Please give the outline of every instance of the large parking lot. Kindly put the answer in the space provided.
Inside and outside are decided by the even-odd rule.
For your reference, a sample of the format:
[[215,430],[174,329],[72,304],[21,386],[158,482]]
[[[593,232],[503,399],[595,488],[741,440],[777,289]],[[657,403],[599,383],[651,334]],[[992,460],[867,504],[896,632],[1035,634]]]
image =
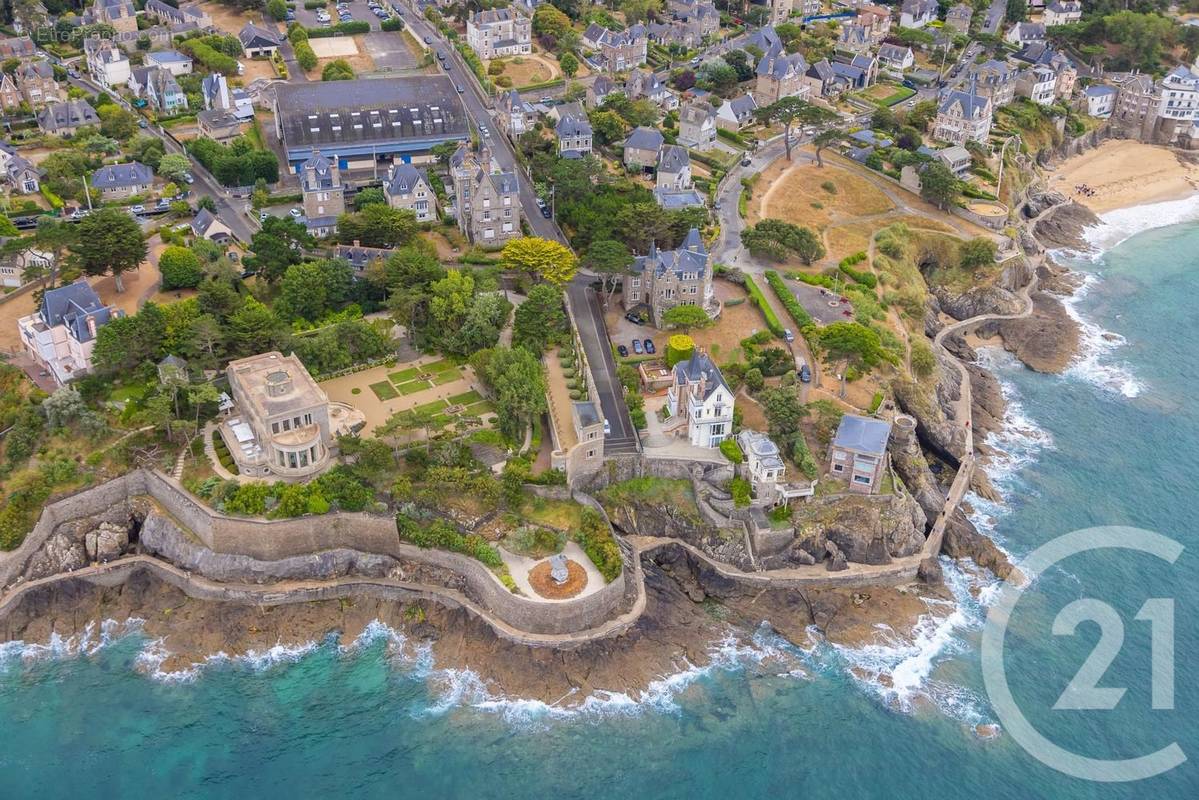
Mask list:
[[373,31],[363,36],[363,43],[377,70],[397,71],[418,69],[421,61],[408,45],[404,37],[398,32]]
[[[370,11],[365,0],[346,0],[348,4],[348,11],[355,21],[362,21],[370,23],[372,31],[377,31],[381,29],[381,20]],[[298,3],[294,11],[297,21],[306,27],[313,28],[326,27],[325,23],[318,22],[316,17],[317,11],[304,8],[302,3]],[[333,1],[326,8],[331,19],[330,24],[337,24],[339,20]]]

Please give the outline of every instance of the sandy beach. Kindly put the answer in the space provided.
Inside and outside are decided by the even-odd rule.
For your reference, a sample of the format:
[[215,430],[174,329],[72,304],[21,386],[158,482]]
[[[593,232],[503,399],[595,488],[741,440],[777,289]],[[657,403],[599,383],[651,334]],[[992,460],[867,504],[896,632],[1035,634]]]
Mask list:
[[[1098,214],[1122,208],[1185,198],[1199,192],[1199,163],[1183,159],[1167,148],[1126,140],[1105,142],[1099,147],[1067,160],[1050,172],[1049,187],[1085,205]],[[1078,191],[1079,186],[1089,187],[1090,193]]]

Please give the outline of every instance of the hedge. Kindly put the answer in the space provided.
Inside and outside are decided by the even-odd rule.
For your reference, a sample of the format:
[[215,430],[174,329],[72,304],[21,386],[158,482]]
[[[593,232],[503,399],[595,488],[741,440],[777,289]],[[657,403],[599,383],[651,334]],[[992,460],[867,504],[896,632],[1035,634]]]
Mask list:
[[404,24],[401,18],[397,17],[389,17],[381,22],[381,29],[386,32],[400,31],[404,29]]
[[304,7],[307,10],[314,10],[327,8],[328,4],[326,0],[305,0]]
[[370,25],[367,21],[353,21],[340,23],[332,26],[320,28],[307,28],[306,31],[309,37],[314,38],[328,38],[340,35],[350,35],[368,33],[370,30]]
[[739,134],[733,131],[727,130],[723,128],[717,128],[717,134],[718,138],[725,139],[734,144],[744,147],[746,146],[745,138]]
[[740,464],[744,462],[744,454],[735,439],[731,438],[727,438],[720,442],[719,448],[721,452],[728,460],[734,464]]
[[40,184],[40,192],[53,209],[58,210],[64,208],[64,201],[45,184]]
[[237,61],[232,57],[218,51],[206,43],[196,40],[182,42],[180,48],[213,72],[218,72],[228,75],[235,75],[237,71]]
[[314,69],[318,63],[318,58],[308,41],[304,40],[293,43],[293,49],[297,64],[306,71]]
[[767,281],[771,286],[788,312],[794,319],[801,331],[805,328],[814,325],[814,320],[787,288],[782,278],[775,272],[768,269],[765,273]]
[[873,273],[862,270],[854,269],[853,265],[864,261],[867,257],[865,252],[859,252],[845,258],[839,264],[837,268],[856,282],[872,289],[877,286],[877,276]]
[[[762,313],[765,319],[767,327],[774,335],[780,338],[784,338],[784,327],[780,321],[761,290],[749,275],[744,275],[745,285],[752,300]],[[768,271],[766,274],[768,281],[773,273]]]

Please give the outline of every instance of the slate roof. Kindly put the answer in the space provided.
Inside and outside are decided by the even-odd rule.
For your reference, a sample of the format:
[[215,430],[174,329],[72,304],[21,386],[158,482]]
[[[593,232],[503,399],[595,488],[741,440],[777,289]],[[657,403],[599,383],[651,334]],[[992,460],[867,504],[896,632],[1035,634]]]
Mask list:
[[892,424],[883,420],[848,414],[843,416],[833,441],[835,447],[882,457],[885,452]]
[[897,62],[905,60],[907,56],[912,53],[911,48],[899,45],[889,44],[884,44],[879,47],[878,54],[879,59]]
[[152,62],[159,65],[191,63],[192,59],[185,54],[174,50],[166,50],[147,53],[145,57],[148,62]]
[[410,164],[402,163],[395,165],[389,178],[384,181],[384,189],[388,194],[401,195],[410,193],[420,181],[428,182],[424,172]]
[[963,116],[967,118],[975,118],[985,114],[988,106],[988,98],[976,95],[972,87],[970,91],[953,90],[947,93],[939,107],[939,113],[947,113],[956,104],[960,104]]
[[319,153],[315,153],[300,166],[300,177],[303,191],[308,192],[323,190],[334,188],[335,182],[334,164],[331,159]]
[[38,127],[48,132],[55,132],[60,129],[90,125],[98,125],[100,120],[94,109],[85,100],[72,100],[65,103],[51,103],[37,113]]
[[642,126],[633,130],[626,139],[624,145],[625,149],[632,148],[657,151],[660,150],[664,142],[664,138],[661,132],[653,128]]
[[277,32],[260,27],[249,21],[239,32],[238,38],[244,48],[254,47],[279,46],[281,42],[281,37]]
[[198,236],[204,236],[207,231],[218,218],[206,208],[201,208],[196,214],[193,219],[190,226],[194,234]]
[[594,132],[586,117],[577,117],[573,115],[567,115],[560,118],[556,127],[556,132],[559,137],[583,135],[590,136]]
[[658,250],[654,244],[647,255],[634,258],[633,273],[642,273],[647,268],[652,269],[658,276],[670,271],[680,274],[696,272],[701,273],[705,271],[708,259],[708,254],[697,229],[693,227],[677,250]]
[[94,172],[91,181],[92,187],[100,190],[133,187],[153,183],[153,172],[151,168],[137,161],[104,166]]
[[280,122],[287,148],[306,147],[329,149],[341,144],[366,145],[409,139],[441,141],[454,138],[465,138],[468,132],[465,110],[450,77],[441,75],[327,82],[287,83],[275,86]]
[[1114,87],[1103,85],[1091,85],[1086,88],[1085,93],[1087,96],[1098,97],[1109,95],[1117,94],[1117,89]]
[[690,359],[676,364],[674,368],[675,377],[681,382],[692,383],[698,383],[705,380],[705,390],[701,399],[706,400],[716,389],[721,388],[733,395],[719,369],[707,354],[695,349]]
[[690,166],[690,160],[688,152],[685,148],[677,145],[665,145],[659,153],[658,170],[672,173],[676,173]]
[[730,109],[737,119],[741,119],[748,115],[752,115],[759,106],[751,94],[746,94],[731,99],[727,101],[730,105]]
[[75,282],[59,288],[46,291],[43,296],[40,315],[44,323],[51,327],[64,324],[78,342],[87,342],[93,338],[87,324],[88,316],[94,318],[97,329],[117,316],[122,316],[120,311],[104,305],[94,290],[85,279],[81,278]]
[[792,70],[801,74],[807,71],[808,66],[803,56],[798,53],[788,55],[784,53],[780,45],[765,54],[758,64],[755,71],[758,76],[769,76],[777,80],[784,79]]

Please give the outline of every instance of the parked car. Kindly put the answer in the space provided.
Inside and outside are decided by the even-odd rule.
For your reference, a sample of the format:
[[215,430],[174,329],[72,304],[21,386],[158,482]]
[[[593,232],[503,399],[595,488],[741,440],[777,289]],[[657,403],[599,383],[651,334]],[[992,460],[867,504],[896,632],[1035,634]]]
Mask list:
[[293,207],[289,212],[290,216],[296,219],[300,219],[303,215],[303,211],[297,207]]
[[804,364],[800,369],[799,376],[800,381],[804,383],[810,383],[812,378],[811,371],[808,365]]
[[426,44],[430,44],[433,42],[432,41],[431,37],[427,36],[426,35],[423,39],[423,40]]
[[146,210],[144,205],[138,204],[130,208],[131,213],[137,215],[144,214]]
[[144,119],[139,119],[138,124],[139,128],[144,129],[148,128],[148,122]]
[[609,421],[606,419],[604,419],[603,430],[605,436],[611,435],[611,427]]
[[79,78],[80,74],[73,66],[68,69],[68,74],[70,78]]
[[228,259],[233,262],[238,262],[240,258],[239,254],[235,251],[229,251],[227,254]]
[[786,342],[790,343],[794,342],[795,338],[794,334],[788,327],[784,331],[784,335],[783,337]]
[[646,338],[644,341],[644,349],[647,354],[655,354],[656,350],[654,343],[652,339]]
[[552,219],[552,210],[550,207],[543,205],[540,210],[543,217],[547,219]]
[[640,325],[644,324],[644,323],[641,317],[635,313],[630,311],[625,316],[626,320],[635,324]]
[[259,211],[259,221],[264,222],[268,219],[269,215],[266,211]]
[[742,167],[747,167],[751,165],[751,158],[747,155],[742,158],[741,163]]
[[440,61],[444,62],[447,56],[445,51],[437,51],[437,57]]
[[170,204],[170,199],[162,198],[157,201],[156,208],[159,210],[165,210],[169,208]]
[[635,354],[639,355],[643,354],[644,350],[641,340],[635,339],[632,341],[633,351]]
[[619,345],[617,348],[618,354],[623,358],[628,357],[629,353],[628,348],[624,345]]
[[189,172],[185,172],[183,175],[183,179],[185,183],[190,184],[194,183],[194,176]]

